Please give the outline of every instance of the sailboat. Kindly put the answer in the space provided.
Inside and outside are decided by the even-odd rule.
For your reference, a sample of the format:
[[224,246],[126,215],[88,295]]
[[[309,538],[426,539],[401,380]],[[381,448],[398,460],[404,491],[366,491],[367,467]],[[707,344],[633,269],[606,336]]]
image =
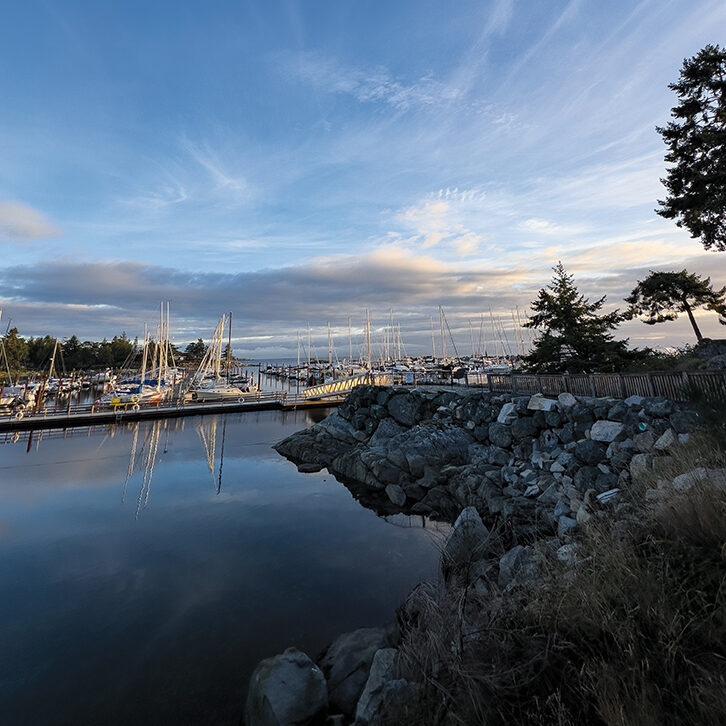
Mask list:
[[[254,383],[236,384],[230,380],[231,368],[231,329],[232,313],[228,317],[223,314],[212,335],[212,339],[196,372],[192,377],[185,398],[187,400],[202,402],[209,402],[231,400],[243,400],[246,395],[258,393]],[[225,327],[229,327],[229,343],[227,349],[226,376],[222,376],[222,352]]]

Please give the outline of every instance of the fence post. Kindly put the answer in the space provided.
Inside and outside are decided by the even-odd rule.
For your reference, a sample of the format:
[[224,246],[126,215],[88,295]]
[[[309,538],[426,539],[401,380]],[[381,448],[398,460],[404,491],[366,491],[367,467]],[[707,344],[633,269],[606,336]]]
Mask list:
[[682,396],[683,396],[682,400],[686,400],[688,395],[689,383],[689,377],[687,371],[682,371]]
[[538,390],[541,395],[543,392],[543,388],[542,383],[541,376],[542,375],[538,374],[537,375]]
[[654,397],[655,393],[652,378],[652,374],[649,370],[647,373],[647,382],[649,394],[649,396]]
[[515,374],[511,374],[510,377],[511,387],[510,385],[513,394],[517,393],[517,384],[516,386],[517,381],[516,376]]
[[493,392],[493,384],[491,375],[488,373],[486,374],[487,378],[488,387],[490,392]]
[[596,394],[594,378],[593,374],[589,374],[588,376],[591,394],[594,399],[596,395]]
[[564,374],[563,373],[561,377],[562,381],[563,392],[569,392],[568,389],[568,377]]
[[622,373],[619,373],[620,394],[622,399],[624,399],[627,397],[626,392],[625,381],[624,377]]

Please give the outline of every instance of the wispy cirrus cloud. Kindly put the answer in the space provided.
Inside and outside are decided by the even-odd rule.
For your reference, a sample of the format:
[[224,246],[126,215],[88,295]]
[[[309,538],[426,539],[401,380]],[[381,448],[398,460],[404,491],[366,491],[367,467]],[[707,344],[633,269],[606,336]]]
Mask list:
[[382,103],[401,111],[419,107],[429,107],[454,102],[463,96],[463,90],[440,80],[430,74],[419,77],[411,81],[396,77],[384,66],[378,66],[371,68],[357,68],[345,65],[332,58],[316,52],[303,52],[298,54],[283,53],[278,56],[278,60],[285,73],[326,92],[346,94],[363,103]]
[[6,239],[17,242],[26,242],[33,239],[40,239],[56,237],[60,235],[60,230],[48,221],[42,213],[28,205],[13,201],[0,201],[0,239]]

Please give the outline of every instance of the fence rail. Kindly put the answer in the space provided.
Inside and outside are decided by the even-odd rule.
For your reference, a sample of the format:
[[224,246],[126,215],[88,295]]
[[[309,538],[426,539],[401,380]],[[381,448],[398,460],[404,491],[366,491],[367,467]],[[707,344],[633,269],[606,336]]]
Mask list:
[[646,397],[661,396],[684,403],[694,389],[700,391],[711,399],[726,395],[726,371],[698,371],[696,372],[659,372],[599,374],[563,374],[559,375],[545,374],[488,374],[487,388],[494,392],[502,392],[528,394],[540,393],[552,396],[565,392],[578,396],[605,397],[623,399],[633,395]]

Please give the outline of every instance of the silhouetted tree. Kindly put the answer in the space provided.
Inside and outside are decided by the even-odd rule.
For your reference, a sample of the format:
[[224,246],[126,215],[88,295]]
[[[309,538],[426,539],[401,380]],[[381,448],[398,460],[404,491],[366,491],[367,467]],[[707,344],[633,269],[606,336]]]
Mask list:
[[629,318],[640,316],[644,323],[651,325],[677,319],[679,314],[686,312],[699,342],[704,339],[693,315],[693,309],[701,307],[714,311],[721,316],[726,315],[726,287],[714,291],[709,278],[702,279],[697,274],[688,273],[685,269],[679,272],[651,272],[643,281],[639,281],[626,301],[630,306],[626,314]]
[[659,200],[660,209],[656,210],[659,215],[676,220],[678,226],[687,228],[693,238],[699,238],[706,249],[726,250],[726,52],[717,45],[708,45],[692,58],[684,60],[679,80],[668,87],[678,94],[679,104],[671,109],[671,115],[675,120],[662,127],[656,127],[669,149],[664,159],[672,165],[662,181],[669,193],[665,200]]
[[204,355],[206,348],[204,342],[201,338],[194,342],[188,344],[185,350],[184,355],[185,359],[190,362],[199,362]]
[[531,305],[533,314],[524,326],[540,330],[540,335],[534,342],[532,351],[524,360],[525,367],[535,372],[586,372],[615,370],[628,358],[627,341],[615,341],[611,332],[623,318],[617,310],[606,314],[600,313],[607,297],[591,302],[579,292],[572,277],[560,262],[553,268],[554,274],[551,284],[546,288],[539,291],[538,297]]

